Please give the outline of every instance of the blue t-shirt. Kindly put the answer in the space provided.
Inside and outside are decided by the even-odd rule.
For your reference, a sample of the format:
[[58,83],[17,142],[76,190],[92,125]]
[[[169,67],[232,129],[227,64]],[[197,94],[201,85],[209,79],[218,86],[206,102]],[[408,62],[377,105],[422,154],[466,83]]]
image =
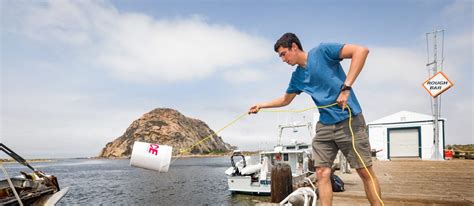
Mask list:
[[[340,93],[340,90],[346,78],[346,75],[340,63],[341,59],[339,57],[343,44],[331,43],[321,43],[319,46],[312,49],[308,52],[308,56],[306,68],[298,66],[293,73],[286,93],[299,93],[304,92],[310,95],[317,106],[323,106],[335,103]],[[343,112],[341,107],[337,106],[327,108],[319,109],[320,117],[319,121],[324,124],[334,124],[343,121],[349,117],[349,113],[347,109]],[[353,89],[351,89],[348,104],[354,116],[361,113],[361,109]]]

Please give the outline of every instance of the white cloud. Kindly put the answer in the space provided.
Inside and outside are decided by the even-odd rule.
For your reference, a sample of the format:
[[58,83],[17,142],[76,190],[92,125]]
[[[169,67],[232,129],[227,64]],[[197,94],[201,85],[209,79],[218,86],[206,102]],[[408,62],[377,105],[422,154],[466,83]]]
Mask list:
[[[364,113],[366,114],[366,120],[371,121],[402,110],[409,110],[417,112],[425,113],[430,110],[424,108],[425,103],[429,104],[429,98],[421,85],[423,81],[428,78],[428,71],[426,67],[426,56],[422,53],[410,48],[382,47],[372,46],[369,45],[370,52],[365,65],[354,85],[357,96],[362,105]],[[347,73],[349,66],[350,60],[344,60],[344,67]]]
[[[472,69],[468,68],[470,67],[472,68],[473,62],[472,56],[473,54],[474,40],[472,35],[472,31],[466,31],[462,33],[447,35],[445,42],[445,64],[444,66],[447,71],[454,69],[456,72],[454,78],[467,78],[466,73],[471,73],[470,77],[472,78]],[[471,83],[472,86],[472,80]]]
[[165,82],[172,82],[206,77],[219,70],[224,70],[235,67],[240,67],[253,63],[267,60],[271,54],[267,49],[272,47],[265,39],[240,31],[231,26],[214,24],[209,23],[197,16],[187,18],[165,19],[155,19],[147,15],[135,13],[120,13],[113,7],[107,4],[94,1],[53,1],[42,4],[28,4],[21,14],[7,13],[7,19],[19,18],[20,24],[8,24],[10,30],[22,32],[31,38],[36,40],[60,43],[74,48],[81,51],[84,59],[88,59],[91,63],[105,68],[114,75],[125,80],[156,83]]
[[[126,78],[133,78],[139,80],[159,80],[170,81],[187,80],[207,76],[216,71],[254,62],[259,61],[268,57],[266,42],[261,39],[247,35],[227,26],[210,25],[197,18],[185,20],[165,21],[153,22],[144,20],[145,16],[125,16],[119,24],[117,29],[105,43],[104,49],[99,56],[99,61],[115,71],[120,76]],[[139,25],[145,22],[149,22],[148,25]]]
[[223,74],[224,78],[224,79],[232,83],[243,83],[252,82],[264,79],[266,74],[262,71],[257,69],[248,69],[242,68],[244,69],[239,69],[229,70]]
[[[133,120],[139,118],[141,114],[148,112],[146,109],[130,107],[126,108],[112,105],[103,106],[99,103],[100,99],[92,95],[77,93],[42,92],[32,88],[32,93],[17,90],[18,94],[9,94],[7,99],[3,100],[7,109],[2,111],[2,115],[8,118],[2,120],[1,124],[4,128],[1,132],[3,138],[1,141],[13,148],[27,158],[40,157],[85,157],[94,156],[98,154],[105,144],[121,135]],[[153,108],[150,104],[147,108]]]
[[420,81],[419,78],[428,75],[425,65],[426,57],[415,51],[409,49],[403,48],[377,47],[370,47],[370,53],[364,68],[364,75],[361,76],[361,80],[366,84],[371,84],[371,86],[378,87],[403,86],[410,82]]

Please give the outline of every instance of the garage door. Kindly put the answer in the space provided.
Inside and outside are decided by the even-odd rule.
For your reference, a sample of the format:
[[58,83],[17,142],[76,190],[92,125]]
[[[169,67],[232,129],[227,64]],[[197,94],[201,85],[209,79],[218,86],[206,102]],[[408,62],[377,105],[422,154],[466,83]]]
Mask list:
[[394,129],[388,129],[389,154],[389,158],[396,157],[420,157],[419,153],[420,143],[420,128],[398,128]]

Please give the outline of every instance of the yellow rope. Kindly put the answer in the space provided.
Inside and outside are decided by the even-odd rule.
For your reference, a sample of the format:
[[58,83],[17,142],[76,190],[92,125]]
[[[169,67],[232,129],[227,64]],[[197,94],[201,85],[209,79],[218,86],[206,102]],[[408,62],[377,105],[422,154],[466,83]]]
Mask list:
[[[374,180],[371,174],[360,155],[357,150],[355,146],[355,136],[352,127],[352,115],[350,107],[347,104],[346,107],[348,109],[349,115],[349,127],[352,137],[352,146],[360,161],[363,164],[364,168],[369,175],[370,179],[371,179],[374,190],[377,197],[383,206],[384,206],[384,203],[378,193],[375,184]],[[206,137],[196,143],[185,149],[180,150],[180,153],[184,153],[189,151],[189,150],[215,135],[216,135],[220,132],[238,121],[244,117],[249,114],[246,112],[241,115],[220,129],[215,132],[212,133]],[[299,113],[318,108],[326,108],[338,105],[338,103],[334,103],[329,105],[321,106],[315,107],[317,106],[306,108],[307,109],[295,110],[281,110],[263,109],[260,111],[265,112],[286,112]]]
[[[355,146],[355,136],[352,127],[352,115],[350,107],[347,104],[346,107],[348,109],[349,115],[349,127],[352,137],[352,144],[353,148],[359,159],[362,164],[363,164],[364,168],[369,175],[370,179],[371,179],[374,190],[377,197],[383,206],[384,204],[384,203],[378,193],[375,184],[374,180],[371,174],[360,155],[357,150]],[[332,104],[323,106],[306,108],[307,109],[295,110],[263,110],[261,111],[268,112],[296,112],[294,113],[304,112],[312,109],[319,108],[326,108],[338,105],[338,103],[334,103]]]
[[185,149],[181,150],[180,149],[180,153],[189,152],[187,151],[198,145],[204,141],[210,138],[230,126],[247,115],[249,114],[247,112],[241,115],[225,126],[217,131],[213,133],[212,133],[206,137],[189,147]]
[[359,159],[362,164],[363,164],[364,168],[369,175],[370,179],[371,179],[373,188],[376,195],[380,202],[381,202],[382,206],[384,206],[384,203],[378,193],[375,184],[374,180],[370,172],[364,162],[357,150],[355,146],[355,136],[352,127],[352,115],[350,107],[347,104],[346,107],[348,109],[349,115],[349,127],[352,137],[352,144],[353,148]]

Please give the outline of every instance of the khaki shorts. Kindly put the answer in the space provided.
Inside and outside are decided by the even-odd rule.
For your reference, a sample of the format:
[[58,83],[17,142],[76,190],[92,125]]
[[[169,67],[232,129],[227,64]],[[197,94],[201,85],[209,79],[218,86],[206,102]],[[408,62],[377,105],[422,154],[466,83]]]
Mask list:
[[[313,153],[316,167],[331,167],[339,150],[341,150],[344,155],[347,159],[352,168],[364,168],[364,165],[360,161],[356,153],[354,152],[352,142],[352,136],[349,127],[349,119],[332,125],[325,125],[319,122],[316,124],[316,134],[312,142]],[[368,136],[368,130],[362,113],[352,117],[352,129],[354,133],[355,145],[357,151],[367,167],[372,165],[371,156],[371,149]]]

